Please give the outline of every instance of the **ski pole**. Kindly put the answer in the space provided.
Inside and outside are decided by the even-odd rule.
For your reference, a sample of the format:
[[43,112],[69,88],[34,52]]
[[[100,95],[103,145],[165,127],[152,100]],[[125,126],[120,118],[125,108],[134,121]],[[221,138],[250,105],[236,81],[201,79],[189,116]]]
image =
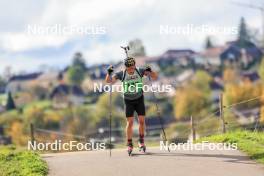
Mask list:
[[110,75],[110,92],[109,97],[110,95],[109,106],[109,155],[111,158],[111,149],[112,145],[111,140],[112,136],[111,138],[112,134],[112,124],[111,126],[112,120],[112,78],[110,73],[109,77]]
[[[156,108],[156,109],[158,116],[162,131],[163,135],[163,141],[167,142],[167,140],[166,133],[165,133],[163,120],[161,116],[161,113],[159,109],[157,99],[154,92],[152,90],[153,95]],[[148,75],[149,80],[151,85],[151,87],[153,87],[152,82],[150,75]],[[168,150],[170,153],[170,150],[168,146]]]

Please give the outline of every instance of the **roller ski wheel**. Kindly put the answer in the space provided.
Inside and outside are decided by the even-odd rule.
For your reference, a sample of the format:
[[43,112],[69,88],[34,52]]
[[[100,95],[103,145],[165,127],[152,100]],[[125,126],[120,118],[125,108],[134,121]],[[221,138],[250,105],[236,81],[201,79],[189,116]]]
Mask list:
[[139,151],[145,153],[146,151],[146,147],[144,143],[139,143]]
[[133,146],[128,146],[128,147],[127,151],[129,156],[132,156]]

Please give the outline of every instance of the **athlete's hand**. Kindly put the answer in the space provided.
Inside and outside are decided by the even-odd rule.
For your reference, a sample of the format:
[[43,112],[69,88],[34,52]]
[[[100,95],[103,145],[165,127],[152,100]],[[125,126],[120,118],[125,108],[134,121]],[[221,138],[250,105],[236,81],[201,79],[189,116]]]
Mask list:
[[113,73],[114,69],[112,65],[110,65],[107,69],[107,73],[110,75]]

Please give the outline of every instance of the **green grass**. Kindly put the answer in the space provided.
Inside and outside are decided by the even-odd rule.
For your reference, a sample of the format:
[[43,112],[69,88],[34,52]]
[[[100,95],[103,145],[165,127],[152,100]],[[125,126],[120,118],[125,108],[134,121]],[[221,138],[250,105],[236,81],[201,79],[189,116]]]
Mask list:
[[7,97],[6,94],[0,94],[0,105],[5,105]]
[[230,132],[225,134],[209,136],[210,137],[205,137],[198,140],[197,142],[205,141],[214,142],[224,143],[228,143],[232,144],[233,143],[237,143],[238,148],[242,151],[249,155],[250,158],[255,160],[260,163],[264,163],[264,132],[260,132],[240,131],[236,131],[234,132]]
[[46,162],[44,162],[38,154],[30,151],[20,150],[15,149],[15,147],[11,146],[7,147],[0,147],[0,176],[7,176],[11,175],[20,176],[44,176],[48,174],[48,168]]

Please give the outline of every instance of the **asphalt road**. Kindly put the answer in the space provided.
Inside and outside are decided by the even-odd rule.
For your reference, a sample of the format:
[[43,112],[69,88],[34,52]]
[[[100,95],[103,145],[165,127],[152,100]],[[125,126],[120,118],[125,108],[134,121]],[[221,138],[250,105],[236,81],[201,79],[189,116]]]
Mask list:
[[142,154],[135,149],[133,157],[128,157],[125,149],[118,149],[112,150],[112,156],[110,159],[108,151],[72,152],[67,153],[47,154],[41,155],[48,163],[50,170],[48,175],[55,176],[158,176],[162,175],[171,176],[264,176],[264,166],[257,164],[239,151],[223,151],[217,150],[211,151],[207,149],[202,151],[185,151],[179,150],[169,152],[165,151],[160,151],[159,148],[148,148],[147,154]]

